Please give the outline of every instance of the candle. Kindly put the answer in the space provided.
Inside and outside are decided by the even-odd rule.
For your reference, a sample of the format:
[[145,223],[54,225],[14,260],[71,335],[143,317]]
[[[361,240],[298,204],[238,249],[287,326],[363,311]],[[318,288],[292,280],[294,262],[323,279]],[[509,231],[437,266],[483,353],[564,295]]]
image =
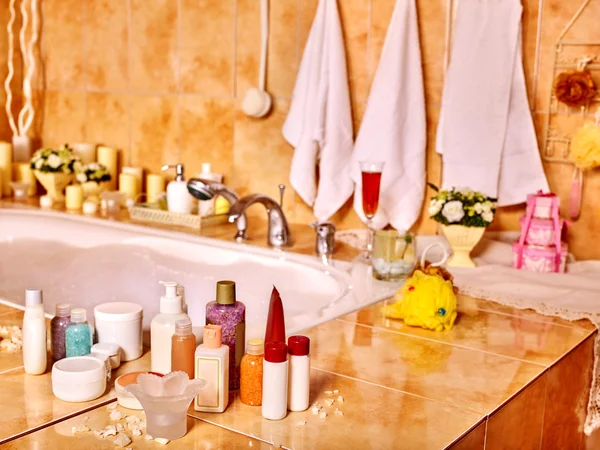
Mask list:
[[138,179],[136,175],[128,173],[121,173],[119,176],[119,192],[123,193],[124,197],[135,201],[140,193],[138,187]]
[[7,142],[0,142],[0,174],[2,181],[1,189],[4,196],[11,196],[11,189],[9,184],[12,179],[12,145]]
[[91,215],[96,214],[97,210],[97,203],[93,201],[86,200],[83,204],[83,212],[84,214]]
[[71,145],[74,153],[80,157],[82,164],[89,164],[96,161],[96,144],[90,143],[76,143]]
[[131,174],[136,176],[137,180],[138,187],[137,188],[137,192],[138,194],[142,192],[143,173],[143,169],[138,167],[123,167],[121,171],[121,173],[126,174]]
[[66,187],[66,197],[65,204],[66,208],[70,210],[74,210],[81,209],[83,204],[83,190],[80,184],[70,185]]
[[44,195],[40,197],[40,207],[45,208],[51,208],[53,204],[53,202],[52,197],[51,197],[48,195]]
[[114,148],[103,146],[99,146],[97,150],[97,162],[104,165],[108,170],[111,176],[111,180],[108,182],[110,190],[117,190],[117,177],[118,173],[117,168],[118,163],[117,159],[118,155],[118,150]]
[[150,203],[157,201],[160,194],[165,192],[165,180],[162,174],[148,174],[146,178],[146,186],[147,202]]
[[13,171],[13,180],[19,182],[26,182],[30,183],[28,191],[28,196],[35,196],[37,192],[36,180],[33,171],[30,167],[29,163],[24,163],[13,163],[12,167]]

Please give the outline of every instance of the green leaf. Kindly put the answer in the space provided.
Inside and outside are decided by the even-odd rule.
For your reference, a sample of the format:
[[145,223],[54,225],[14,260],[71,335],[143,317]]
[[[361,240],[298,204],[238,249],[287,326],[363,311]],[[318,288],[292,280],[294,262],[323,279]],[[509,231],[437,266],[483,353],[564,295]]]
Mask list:
[[427,184],[430,188],[436,192],[439,192],[439,188],[432,183],[428,182],[427,183]]

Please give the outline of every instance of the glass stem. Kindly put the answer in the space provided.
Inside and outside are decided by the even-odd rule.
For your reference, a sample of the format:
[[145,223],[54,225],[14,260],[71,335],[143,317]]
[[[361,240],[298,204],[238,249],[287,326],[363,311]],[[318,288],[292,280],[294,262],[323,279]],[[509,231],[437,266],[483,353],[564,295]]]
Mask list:
[[367,250],[368,254],[371,254],[373,250],[373,235],[372,222],[372,218],[367,217],[367,227],[368,231],[367,240]]

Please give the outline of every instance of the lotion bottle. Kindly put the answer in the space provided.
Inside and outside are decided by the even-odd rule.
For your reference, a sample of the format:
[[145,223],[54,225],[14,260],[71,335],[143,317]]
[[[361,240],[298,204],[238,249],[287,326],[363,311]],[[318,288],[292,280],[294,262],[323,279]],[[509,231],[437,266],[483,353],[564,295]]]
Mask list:
[[293,411],[303,411],[308,409],[310,393],[310,339],[305,336],[292,336],[288,338],[289,370],[288,393],[288,410]]
[[42,291],[35,289],[26,289],[26,307],[24,315],[22,331],[22,347],[23,363],[25,372],[32,375],[41,375],[46,371],[47,361],[47,340],[46,321],[44,313],[42,298]]
[[287,355],[288,351],[286,343],[280,342],[269,342],[265,344],[264,352],[263,375],[262,408],[262,416],[267,419],[272,420],[280,420],[286,417],[288,402],[287,398],[288,392],[288,366]]
[[172,355],[171,357],[172,337],[175,332],[176,322],[179,320],[190,320],[188,315],[183,312],[182,305],[182,297],[177,295],[177,283],[170,281],[160,281],[166,288],[166,294],[160,298],[160,312],[153,319],[151,323],[151,371],[163,374],[171,372]]
[[165,171],[171,168],[176,168],[176,179],[168,183],[167,188],[167,203],[168,211],[176,213],[191,214],[194,198],[189,194],[184,177],[184,167],[181,163],[176,165],[164,165],[161,170]]
[[222,344],[222,328],[218,325],[206,325],[203,330],[203,343],[197,349],[195,355],[195,377],[199,379],[204,379],[207,383],[195,400],[194,407],[196,411],[220,413],[224,412],[227,407],[229,399],[229,346]]

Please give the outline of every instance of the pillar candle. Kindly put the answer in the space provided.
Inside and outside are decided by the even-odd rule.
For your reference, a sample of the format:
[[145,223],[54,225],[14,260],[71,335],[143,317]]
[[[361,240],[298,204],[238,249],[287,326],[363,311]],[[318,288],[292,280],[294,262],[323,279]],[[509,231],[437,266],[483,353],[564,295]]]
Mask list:
[[65,191],[66,195],[65,204],[66,208],[70,210],[74,210],[81,209],[83,204],[83,190],[80,184],[71,185],[67,186]]
[[104,165],[108,170],[111,176],[111,180],[108,182],[110,189],[108,190],[117,190],[117,179],[118,173],[117,169],[118,159],[118,150],[114,148],[103,146],[99,146],[97,149],[97,162]]
[[149,174],[146,178],[146,186],[147,202],[150,203],[157,201],[160,194],[165,192],[165,180],[163,175],[159,174]]
[[13,169],[13,180],[19,182],[27,182],[31,184],[28,190],[28,196],[35,196],[37,192],[36,178],[35,177],[33,171],[30,167],[29,163],[13,163],[12,167]]
[[71,145],[74,153],[80,157],[82,164],[88,164],[92,163],[96,161],[96,144],[90,143],[76,143]]
[[137,176],[129,173],[121,173],[119,176],[119,192],[123,193],[124,197],[127,199],[137,200],[139,194],[138,185],[138,181]]
[[138,167],[124,167],[121,169],[121,173],[126,174],[131,174],[137,177],[137,183],[138,184],[137,189],[138,194],[142,192],[143,174],[143,169]]
[[11,196],[11,189],[9,184],[12,179],[12,145],[7,142],[0,142],[0,174],[2,181],[1,189],[4,196]]

